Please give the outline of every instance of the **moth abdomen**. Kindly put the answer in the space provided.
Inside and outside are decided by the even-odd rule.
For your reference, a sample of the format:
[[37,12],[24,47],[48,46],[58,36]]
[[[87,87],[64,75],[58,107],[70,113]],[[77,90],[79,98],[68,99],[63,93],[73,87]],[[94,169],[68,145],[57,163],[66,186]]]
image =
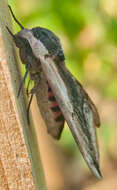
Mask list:
[[52,91],[50,92],[48,92],[48,97],[49,101],[54,102],[56,102],[56,100]]
[[57,112],[56,112],[54,120],[55,119],[57,121],[63,121],[64,119],[64,117],[61,111]]
[[64,126],[64,117],[62,113],[60,108],[59,107],[58,102],[57,102],[55,97],[48,83],[48,100],[51,101],[50,109],[51,109],[54,115],[54,119],[56,122],[60,122],[60,126],[62,123]]
[[[55,103],[53,105],[52,103],[51,110],[54,112],[56,112],[60,110],[60,109],[57,102],[53,102]],[[57,103],[57,106],[56,104]]]

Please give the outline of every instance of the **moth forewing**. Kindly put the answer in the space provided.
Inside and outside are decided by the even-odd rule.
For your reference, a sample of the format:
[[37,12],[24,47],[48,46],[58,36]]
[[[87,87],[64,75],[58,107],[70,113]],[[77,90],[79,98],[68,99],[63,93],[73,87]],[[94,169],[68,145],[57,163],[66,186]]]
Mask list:
[[[67,122],[74,137],[76,142],[77,143],[82,154],[85,160],[90,168],[96,176],[100,179],[101,177],[98,164],[99,162],[99,154],[98,149],[97,140],[94,123],[93,113],[89,104],[85,96],[85,93],[83,88],[79,85],[76,86],[75,80],[73,76],[68,74],[69,73],[64,66],[58,64],[54,64],[49,60],[45,60],[47,61],[42,62],[42,67],[49,83],[50,84],[56,98]],[[70,78],[73,83],[68,83],[60,72],[60,70],[67,74]],[[77,98],[72,92],[72,88],[73,84],[75,87],[75,93],[77,94]],[[81,100],[76,101],[76,98]]]

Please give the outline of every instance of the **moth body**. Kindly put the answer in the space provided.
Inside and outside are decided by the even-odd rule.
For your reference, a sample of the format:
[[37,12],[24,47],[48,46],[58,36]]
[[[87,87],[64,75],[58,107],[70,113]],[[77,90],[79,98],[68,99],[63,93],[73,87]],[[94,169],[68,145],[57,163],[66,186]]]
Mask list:
[[[34,87],[38,105],[39,105],[40,111],[43,117],[47,127],[48,131],[54,138],[59,139],[63,128],[64,126],[64,117],[61,111],[51,88],[42,69],[40,60],[36,58],[27,40],[23,38],[22,37],[22,33],[23,33],[25,29],[16,34],[15,37],[15,41],[16,45],[19,49],[21,59],[23,64],[27,65],[28,64],[30,65],[29,70],[30,75],[30,79],[34,81]],[[57,58],[59,59],[61,64],[63,64],[64,56],[64,54],[60,45],[59,39],[51,32],[48,30],[40,27],[36,27],[31,30],[31,31],[36,38],[41,40],[48,49],[49,52],[51,56],[59,57]],[[34,89],[33,92],[34,94]]]
[[[7,28],[7,29],[12,36],[14,40],[16,45],[20,51],[20,55],[22,62],[26,67],[26,72],[19,88],[18,96],[19,95],[23,84],[26,78],[28,73],[30,74],[30,79],[34,81],[34,87],[31,91],[36,94],[37,100],[38,105],[43,118],[46,124],[48,131],[54,138],[59,139],[64,125],[64,121],[65,119],[77,144],[84,159],[88,165],[91,170],[98,179],[101,179],[101,175],[99,167],[99,154],[96,134],[95,127],[100,125],[100,120],[99,115],[95,106],[90,98],[82,86],[68,70],[65,65],[65,59],[63,51],[61,46],[60,41],[56,35],[52,32],[47,29],[39,27],[34,28],[30,30],[25,28],[14,18],[20,26],[22,30],[15,35]],[[13,16],[12,10],[10,9]],[[29,101],[30,106],[31,101]]]

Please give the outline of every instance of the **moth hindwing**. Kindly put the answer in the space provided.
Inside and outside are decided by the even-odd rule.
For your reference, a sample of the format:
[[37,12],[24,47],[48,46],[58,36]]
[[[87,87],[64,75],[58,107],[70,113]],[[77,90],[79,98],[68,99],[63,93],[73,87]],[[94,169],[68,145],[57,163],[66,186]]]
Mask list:
[[18,22],[10,8],[12,14],[15,20],[20,26],[22,30],[15,35],[7,28],[7,29],[12,36],[16,45],[19,49],[22,62],[26,67],[26,72],[19,89],[18,95],[19,95],[23,84],[28,73],[30,74],[30,79],[34,81],[34,87],[31,91],[32,96],[29,102],[28,111],[34,93],[36,94],[37,100],[40,110],[48,129],[48,131],[51,135],[57,139],[59,139],[64,123],[65,119],[77,144],[84,159],[88,165],[91,170],[98,179],[101,179],[101,175],[99,167],[99,156],[95,126],[100,126],[100,121],[98,113],[96,108],[92,101],[82,86],[74,77],[68,70],[65,65],[65,59],[63,51],[59,40],[57,36],[52,32],[47,29],[39,27],[34,28],[30,30],[25,28]]

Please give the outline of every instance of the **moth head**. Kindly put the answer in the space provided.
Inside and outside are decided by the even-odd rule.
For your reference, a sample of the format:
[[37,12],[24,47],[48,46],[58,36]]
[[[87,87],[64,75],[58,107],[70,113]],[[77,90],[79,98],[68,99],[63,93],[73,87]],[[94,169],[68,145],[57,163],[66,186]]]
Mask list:
[[[12,16],[17,24],[19,25],[21,29],[17,34],[13,34],[11,30],[6,26],[7,29],[9,33],[12,37],[14,42],[15,42],[16,47],[20,48],[19,49],[20,57],[22,62],[25,64],[29,63],[29,62],[32,60],[28,58],[30,57],[31,58],[32,54],[32,50],[28,41],[24,36],[24,35],[27,31],[29,29],[24,28],[21,23],[17,20],[10,6],[8,6]],[[32,57],[33,60],[35,58],[33,57]]]
[[13,34],[10,29],[6,26],[7,29],[9,33],[12,37],[14,42],[15,42],[16,47],[19,48],[20,57],[22,62],[24,63],[22,64],[27,64],[29,61],[29,56],[33,55],[32,54],[32,50],[28,41],[24,36],[23,38],[23,34],[25,31],[25,29],[23,29],[19,32],[17,34]]

